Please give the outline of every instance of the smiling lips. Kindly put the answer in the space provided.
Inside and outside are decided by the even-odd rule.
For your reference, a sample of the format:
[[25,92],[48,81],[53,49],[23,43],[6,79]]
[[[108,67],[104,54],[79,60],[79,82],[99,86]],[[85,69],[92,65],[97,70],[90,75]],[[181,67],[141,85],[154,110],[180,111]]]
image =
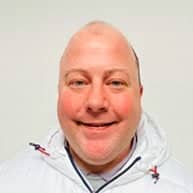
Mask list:
[[118,122],[115,121],[103,123],[91,123],[79,121],[77,121],[75,122],[79,125],[82,125],[93,128],[102,128],[113,125],[114,124]]

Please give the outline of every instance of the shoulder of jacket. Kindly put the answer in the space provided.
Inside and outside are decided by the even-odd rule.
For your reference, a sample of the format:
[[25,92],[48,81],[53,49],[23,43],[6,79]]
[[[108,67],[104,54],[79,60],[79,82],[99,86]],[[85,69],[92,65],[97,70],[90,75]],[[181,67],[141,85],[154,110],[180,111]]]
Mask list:
[[185,167],[181,162],[176,159],[172,157],[173,158],[168,159],[162,167],[161,165],[160,172],[160,179],[161,177],[161,176],[171,182],[175,184],[185,188],[185,189],[189,191],[189,193],[193,193],[193,171]]
[[18,153],[16,156],[9,160],[5,161],[3,161],[0,165],[0,182],[8,180],[9,181],[14,180],[20,177],[24,177],[28,175],[29,175],[30,171],[32,173],[34,173],[40,169],[38,168],[44,168],[41,166],[45,165],[45,163],[42,159],[41,155],[33,150],[28,149],[28,150],[25,151],[21,153]]

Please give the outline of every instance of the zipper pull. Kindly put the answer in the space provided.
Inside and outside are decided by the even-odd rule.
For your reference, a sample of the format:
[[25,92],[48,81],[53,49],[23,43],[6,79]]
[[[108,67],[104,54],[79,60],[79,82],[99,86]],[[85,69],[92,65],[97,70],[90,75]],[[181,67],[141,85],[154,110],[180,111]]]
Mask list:
[[150,172],[152,172],[152,174],[151,174],[153,179],[155,179],[154,183],[155,185],[158,181],[160,177],[160,175],[157,170],[157,166],[154,166],[151,170],[150,168]]
[[50,155],[47,151],[46,153],[46,149],[42,147],[38,144],[37,144],[30,142],[29,145],[34,147],[35,150],[37,150],[43,154],[47,156],[51,156]]

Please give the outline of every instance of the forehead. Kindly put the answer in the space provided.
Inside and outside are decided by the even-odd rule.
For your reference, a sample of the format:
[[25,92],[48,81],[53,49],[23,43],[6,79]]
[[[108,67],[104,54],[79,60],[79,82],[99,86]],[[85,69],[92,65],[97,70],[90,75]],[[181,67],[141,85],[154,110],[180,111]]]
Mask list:
[[84,31],[80,32],[71,39],[66,49],[62,58],[61,63],[60,73],[62,73],[76,69],[81,69],[87,71],[91,70],[94,71],[116,71],[117,69],[121,69],[121,71],[132,71],[136,71],[135,58],[131,47],[126,40],[120,33],[112,31],[106,33],[98,34],[92,34]]
[[116,51],[123,52],[132,53],[132,51],[131,47],[124,36],[122,36],[122,34],[114,30],[112,30],[108,29],[108,30],[103,31],[100,33],[92,32],[88,31],[84,31],[84,30],[79,32],[72,37],[65,51],[64,55],[69,55],[67,54],[74,53],[80,51],[84,51],[85,49],[90,50],[88,49],[95,51],[98,49],[99,50],[107,50]]
[[114,59],[114,63],[134,63],[135,61],[132,50],[131,49],[126,42],[117,38],[112,39],[111,37],[107,38],[108,37],[90,37],[86,38],[80,38],[75,41],[72,41],[66,49],[62,58],[61,63],[65,65],[82,62],[82,64],[87,62],[83,60],[92,61],[92,63],[102,63],[104,60],[104,64],[108,59],[108,63],[109,62]]

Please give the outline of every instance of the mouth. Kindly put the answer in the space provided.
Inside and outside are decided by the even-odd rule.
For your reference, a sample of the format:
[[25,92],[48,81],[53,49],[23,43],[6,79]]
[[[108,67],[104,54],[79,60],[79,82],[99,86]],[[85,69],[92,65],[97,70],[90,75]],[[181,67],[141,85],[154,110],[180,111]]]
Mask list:
[[83,126],[96,128],[107,127],[117,123],[116,121],[108,122],[94,123],[93,121],[93,123],[78,121],[76,121],[77,125],[83,125]]

